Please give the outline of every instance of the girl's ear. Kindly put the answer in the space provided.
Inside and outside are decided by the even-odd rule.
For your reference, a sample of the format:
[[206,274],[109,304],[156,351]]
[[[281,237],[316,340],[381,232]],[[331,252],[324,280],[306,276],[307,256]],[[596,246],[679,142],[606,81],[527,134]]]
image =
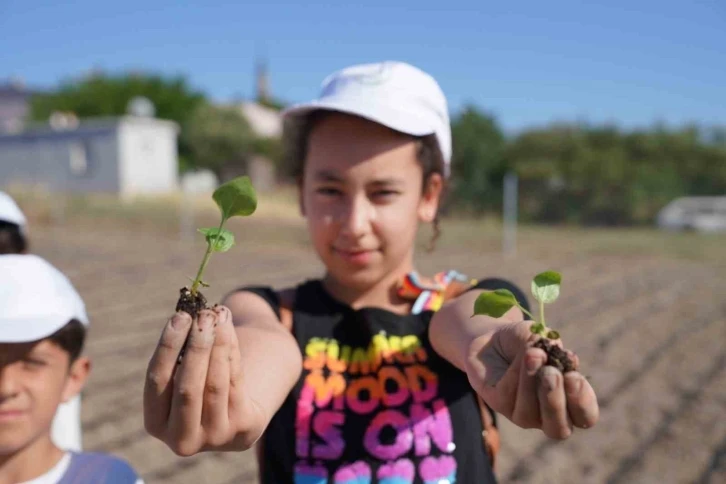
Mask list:
[[444,184],[442,176],[438,173],[433,173],[427,178],[419,206],[418,211],[419,221],[426,223],[430,223],[435,220],[438,210],[443,190]]
[[67,402],[81,392],[89,376],[91,363],[88,357],[81,356],[74,361],[70,366],[67,380],[63,390],[62,399],[63,402]]

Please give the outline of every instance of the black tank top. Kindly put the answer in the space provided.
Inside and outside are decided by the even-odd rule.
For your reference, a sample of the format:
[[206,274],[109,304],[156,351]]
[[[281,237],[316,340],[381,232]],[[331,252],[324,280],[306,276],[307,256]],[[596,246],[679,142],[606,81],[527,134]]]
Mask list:
[[[484,484],[496,482],[482,440],[482,424],[478,405],[466,375],[434,352],[428,338],[428,328],[433,312],[425,311],[419,314],[399,315],[380,308],[353,309],[330,296],[319,280],[311,280],[297,287],[293,317],[293,332],[303,356],[303,375],[269,424],[264,437],[264,462],[261,483],[320,484],[324,483],[349,484],[383,483],[387,484],[430,483]],[[247,287],[242,289],[259,295],[268,301],[279,317],[279,299],[270,287]],[[486,280],[477,286],[485,289],[508,287],[526,306],[526,301],[519,289],[502,280]]]

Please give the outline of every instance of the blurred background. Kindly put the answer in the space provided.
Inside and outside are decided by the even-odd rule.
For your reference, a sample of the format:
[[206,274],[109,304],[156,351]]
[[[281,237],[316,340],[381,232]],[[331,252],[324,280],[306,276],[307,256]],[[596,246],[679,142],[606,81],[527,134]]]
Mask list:
[[[235,287],[250,283],[280,286],[320,274],[321,268],[310,248],[281,138],[283,106],[315,97],[323,77],[345,65],[391,59],[410,62],[435,76],[449,99],[454,142],[453,173],[437,250],[419,252],[418,263],[424,273],[454,268],[474,276],[505,276],[526,288],[535,273],[551,268],[563,272],[563,296],[547,314],[579,356],[602,401],[601,424],[560,444],[502,422],[505,442],[498,472],[501,482],[726,483],[726,151],[726,4],[719,0],[694,3],[615,0],[600,6],[571,1],[449,2],[411,1],[344,4],[137,1],[115,3],[0,0],[0,188],[13,196],[29,218],[31,250],[49,259],[70,277],[86,301],[92,321],[88,350],[95,364],[83,403],[84,446],[127,457],[149,483],[253,483],[256,470],[252,455],[213,453],[182,459],[144,433],[140,413],[144,370],[163,323],[203,254],[204,241],[195,228],[216,223],[216,210],[209,196],[218,183],[246,173],[259,192],[259,210],[252,218],[229,221],[240,245],[209,263],[207,298],[217,300]],[[431,236],[427,227],[421,233],[422,248]]]

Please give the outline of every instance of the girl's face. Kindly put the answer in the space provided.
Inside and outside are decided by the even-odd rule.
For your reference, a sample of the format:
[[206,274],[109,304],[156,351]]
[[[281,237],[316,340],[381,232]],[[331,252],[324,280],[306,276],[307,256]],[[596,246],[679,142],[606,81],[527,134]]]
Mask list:
[[431,222],[435,218],[443,181],[439,175],[431,176],[424,192],[422,185],[423,172],[416,156],[416,143],[412,138],[361,118],[340,114],[331,114],[320,121],[310,133],[301,189],[301,210],[306,217],[314,246],[333,280],[352,289],[364,290],[383,281],[387,282],[402,276],[413,268],[413,251],[418,222]]

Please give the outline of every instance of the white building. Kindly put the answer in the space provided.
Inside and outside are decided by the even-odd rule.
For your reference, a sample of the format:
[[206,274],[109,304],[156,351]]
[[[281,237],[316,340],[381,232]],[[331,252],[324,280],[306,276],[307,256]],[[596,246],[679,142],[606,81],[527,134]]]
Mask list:
[[140,194],[157,194],[175,191],[178,186],[178,171],[177,140],[179,129],[176,123],[149,117],[125,116],[116,118],[94,118],[82,120],[71,119],[68,123],[58,123],[28,126],[20,132],[0,134],[0,186],[16,183],[42,185],[53,191],[114,193],[124,197]]
[[255,102],[242,102],[236,106],[248,122],[255,135],[264,138],[280,138],[282,135],[283,124],[280,112]]
[[[279,111],[263,105],[257,102],[246,101],[226,106],[237,110],[247,121],[254,135],[260,138],[274,138],[278,139],[282,136],[283,126],[282,117]],[[262,192],[272,189],[276,183],[275,167],[273,163],[265,157],[260,155],[252,155],[248,160],[244,169],[238,166],[231,166],[222,170],[223,178],[228,179],[244,174],[249,175],[258,191]]]
[[32,93],[31,91],[27,89],[21,80],[16,79],[9,82],[4,82],[0,84],[0,132],[11,132],[20,130],[29,112],[29,99]]

